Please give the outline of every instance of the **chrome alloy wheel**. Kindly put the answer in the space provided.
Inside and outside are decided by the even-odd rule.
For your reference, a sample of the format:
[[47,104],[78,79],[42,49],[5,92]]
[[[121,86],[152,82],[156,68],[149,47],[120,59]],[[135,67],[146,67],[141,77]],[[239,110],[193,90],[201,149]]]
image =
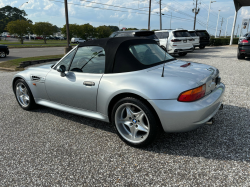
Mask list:
[[3,58],[5,57],[5,52],[4,51],[0,51],[0,57]]
[[28,106],[30,102],[30,98],[28,94],[28,91],[25,85],[21,82],[19,82],[16,86],[16,96],[18,100],[18,101],[23,107],[27,107]]
[[115,113],[115,122],[117,129],[122,137],[128,141],[134,143],[139,143],[144,141],[148,136],[150,129],[149,121],[144,111],[139,107],[134,104],[130,103],[124,103],[118,107]]

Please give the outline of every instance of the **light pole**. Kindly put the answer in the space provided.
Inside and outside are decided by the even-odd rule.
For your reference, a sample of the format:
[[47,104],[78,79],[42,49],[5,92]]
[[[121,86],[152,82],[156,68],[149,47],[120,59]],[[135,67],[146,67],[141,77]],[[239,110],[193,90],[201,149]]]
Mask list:
[[220,10],[217,11],[219,11],[218,14],[217,26],[216,27],[215,37],[216,39],[218,25],[219,21]]
[[228,20],[231,16],[227,18],[227,21],[225,33],[225,39],[227,35],[227,32]]
[[128,18],[125,18],[119,21],[119,31],[120,29],[120,22]]
[[217,1],[214,1],[210,0],[209,9],[208,14],[208,18],[207,20],[206,31],[208,28],[209,17],[210,13],[211,3],[215,2]]
[[[20,9],[25,3],[29,3],[27,2],[24,3],[17,8]],[[20,19],[20,13],[19,15],[19,21]]]

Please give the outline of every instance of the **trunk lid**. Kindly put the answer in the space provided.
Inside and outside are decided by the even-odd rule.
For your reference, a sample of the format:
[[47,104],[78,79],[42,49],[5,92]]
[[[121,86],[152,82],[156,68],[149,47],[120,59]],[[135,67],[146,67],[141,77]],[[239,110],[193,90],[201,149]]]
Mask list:
[[[217,77],[219,73],[218,69],[214,67],[208,65],[191,62],[188,62],[177,60],[169,62],[164,65],[164,77],[180,77],[182,78],[191,80],[197,83],[197,86],[201,85],[208,82],[208,81],[213,79]],[[159,66],[155,69],[152,69],[147,72],[151,73],[155,73],[160,75],[161,77],[163,69],[163,66]],[[180,67],[184,65],[188,65],[185,67]],[[190,65],[186,64],[190,63]]]

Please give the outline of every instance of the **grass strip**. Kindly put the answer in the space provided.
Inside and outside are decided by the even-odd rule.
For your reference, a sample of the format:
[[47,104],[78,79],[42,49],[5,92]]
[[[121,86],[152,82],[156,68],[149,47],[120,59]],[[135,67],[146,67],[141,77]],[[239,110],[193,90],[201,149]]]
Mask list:
[[64,56],[63,54],[61,55],[54,55],[42,56],[34,57],[20,58],[7,61],[1,62],[0,65],[0,69],[1,67],[4,68],[8,68],[18,70],[22,70],[19,68],[17,68],[21,62],[28,61],[43,60],[56,58],[60,58]]

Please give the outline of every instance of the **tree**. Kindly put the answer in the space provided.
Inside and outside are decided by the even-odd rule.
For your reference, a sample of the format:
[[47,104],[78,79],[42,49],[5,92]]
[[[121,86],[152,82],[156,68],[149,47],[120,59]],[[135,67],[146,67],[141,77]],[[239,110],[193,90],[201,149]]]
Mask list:
[[51,23],[47,22],[37,22],[33,25],[32,29],[34,33],[40,36],[43,36],[44,42],[46,45],[46,37],[52,35],[54,33],[55,29],[55,28]]
[[108,26],[111,30],[111,32],[114,32],[119,31],[119,27],[117,26]]
[[[69,24],[69,39],[71,39],[73,37],[78,37],[80,34],[80,26],[77,24]],[[66,36],[67,36],[66,29],[66,25],[65,24],[61,30],[63,35],[64,34]]]
[[[6,32],[6,27],[9,22],[19,20],[19,19],[22,20],[27,20],[25,21],[29,20],[27,19],[23,16],[27,16],[26,12],[23,10],[21,10],[15,7],[12,7],[8,5],[7,6],[0,8],[0,33],[4,32],[5,30]],[[30,19],[29,21],[31,22]]]
[[20,41],[22,45],[23,43],[23,37],[27,34],[28,34],[31,29],[32,25],[29,21],[21,20],[15,20],[17,21],[12,21],[7,24],[6,29],[10,34],[16,34],[20,37]]
[[96,33],[96,31],[95,27],[94,27],[88,23],[87,24],[81,25],[80,26],[79,32],[79,36],[84,39],[87,40],[88,38],[95,37]]
[[109,37],[112,32],[110,28],[109,27],[104,25],[105,26],[100,26],[96,28],[96,31],[98,38],[105,38]]

